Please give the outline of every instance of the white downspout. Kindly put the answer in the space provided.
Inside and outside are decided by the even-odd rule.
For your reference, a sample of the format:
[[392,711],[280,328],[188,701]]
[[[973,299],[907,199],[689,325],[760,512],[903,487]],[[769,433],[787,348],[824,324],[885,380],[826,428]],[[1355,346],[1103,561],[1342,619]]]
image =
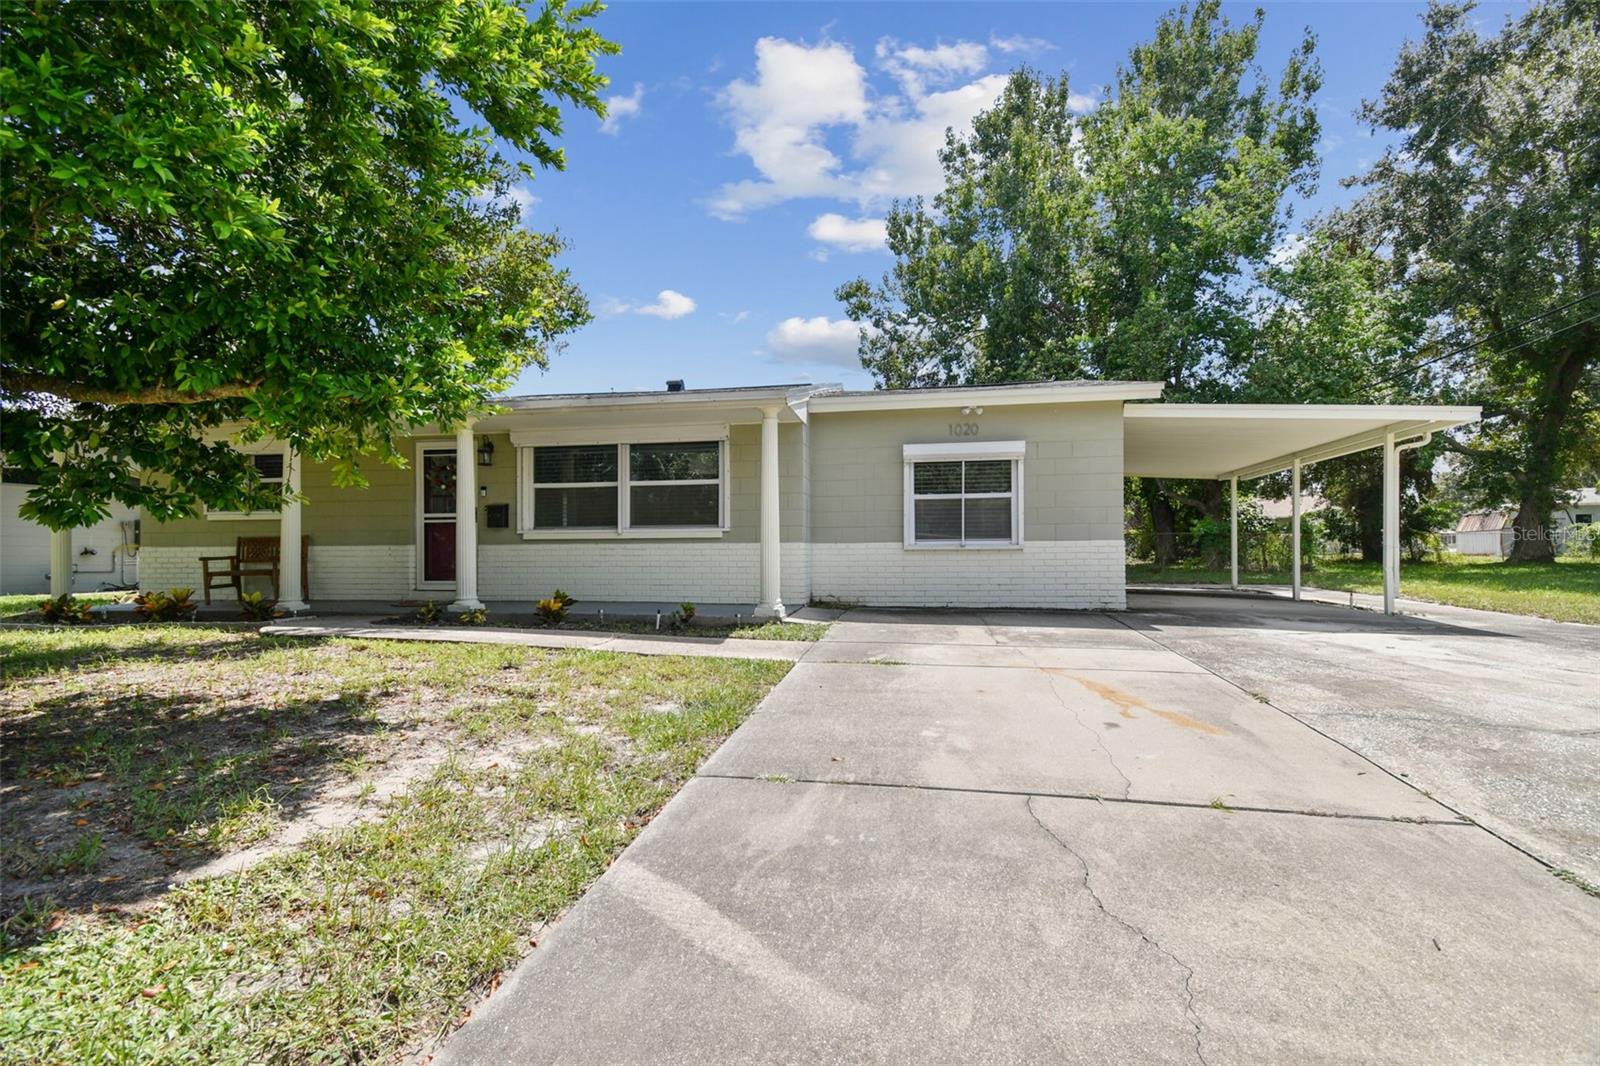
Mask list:
[[1302,574],[1301,505],[1301,459],[1297,457],[1293,459],[1292,472],[1291,536],[1292,552],[1292,599],[1298,602],[1301,598]]
[[1230,543],[1231,587],[1236,590],[1240,587],[1239,574],[1239,540],[1238,517],[1238,477],[1233,475],[1230,479]]
[[1384,614],[1396,615],[1400,583],[1400,472],[1399,459],[1401,451],[1423,447],[1431,441],[1433,433],[1429,431],[1412,440],[1396,443],[1396,433],[1390,432],[1385,435],[1383,463],[1383,548]]

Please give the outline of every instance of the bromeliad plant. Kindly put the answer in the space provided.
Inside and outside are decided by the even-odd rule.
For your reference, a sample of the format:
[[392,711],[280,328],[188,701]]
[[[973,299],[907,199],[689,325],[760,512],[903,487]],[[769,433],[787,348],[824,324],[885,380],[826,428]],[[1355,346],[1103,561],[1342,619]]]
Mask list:
[[199,606],[192,601],[193,588],[175,587],[166,591],[152,590],[140,594],[134,600],[136,613],[146,621],[161,622],[182,621],[191,618]]
[[38,611],[44,623],[71,625],[88,624],[93,621],[90,604],[75,599],[72,594],[68,593],[61,596],[44,600],[39,604]]
[[416,620],[425,625],[431,625],[438,624],[444,615],[444,605],[437,601],[429,600],[420,604],[417,609],[415,615]]
[[267,598],[261,591],[241,593],[239,600],[240,608],[246,619],[252,621],[268,621],[281,617],[285,613],[277,609],[277,600]]
[[486,624],[488,619],[488,611],[484,608],[475,608],[459,612],[456,617],[457,624],[465,626],[482,626]]

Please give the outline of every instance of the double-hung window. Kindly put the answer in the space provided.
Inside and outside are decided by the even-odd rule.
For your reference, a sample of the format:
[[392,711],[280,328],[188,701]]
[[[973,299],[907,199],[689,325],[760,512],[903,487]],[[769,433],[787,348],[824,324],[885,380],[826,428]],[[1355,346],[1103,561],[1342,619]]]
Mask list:
[[695,535],[719,534],[725,527],[726,466],[723,440],[583,445],[536,445],[530,448],[531,493],[524,517],[524,532],[535,536],[544,533],[672,535],[675,531]]
[[906,445],[904,449],[905,469],[905,546],[911,548],[1012,547],[1022,544],[1022,518],[1021,497],[1023,442],[985,442],[956,446],[934,445]]
[[618,523],[619,503],[618,449],[615,445],[538,447],[533,450],[533,525],[535,529],[615,529]]

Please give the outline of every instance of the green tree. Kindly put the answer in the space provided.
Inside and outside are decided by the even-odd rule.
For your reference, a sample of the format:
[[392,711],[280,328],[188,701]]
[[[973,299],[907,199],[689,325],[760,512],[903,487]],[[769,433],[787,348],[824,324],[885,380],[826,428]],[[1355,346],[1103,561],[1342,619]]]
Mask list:
[[1556,547],[1545,526],[1574,470],[1600,453],[1600,15],[1595,0],[1545,0],[1491,37],[1476,32],[1468,5],[1434,4],[1427,11],[1423,38],[1404,47],[1380,98],[1364,106],[1363,117],[1376,128],[1398,133],[1398,142],[1355,184],[1367,190],[1350,212],[1350,232],[1385,251],[1394,279],[1431,308],[1438,328],[1402,389],[1483,404],[1484,423],[1446,445],[1462,457],[1461,484],[1483,505],[1516,501],[1514,560],[1553,561]]
[[3,0],[0,9],[0,151],[4,265],[0,294],[0,442],[7,464],[38,484],[24,510],[52,528],[93,522],[113,498],[168,518],[204,505],[223,508],[275,507],[280,500],[218,434],[223,425],[241,425],[244,440],[277,436],[314,458],[337,460],[340,479],[359,484],[362,453],[398,462],[392,438],[415,423],[458,423],[589,316],[582,294],[552,262],[561,240],[523,230],[506,192],[532,165],[510,163],[499,146],[511,146],[545,167],[560,167],[561,104],[601,113],[596,57],[617,50],[588,26],[600,6],[549,0],[532,17],[508,0],[193,0],[187,3]]
[[[1283,233],[1286,191],[1309,191],[1315,178],[1318,124],[1312,99],[1321,82],[1308,33],[1273,85],[1255,63],[1263,16],[1236,27],[1221,16],[1215,0],[1164,15],[1152,40],[1133,49],[1106,101],[1086,116],[1072,112],[1067,78],[1043,79],[1027,69],[1015,72],[994,107],[977,117],[971,135],[948,134],[941,155],[946,187],[930,201],[899,202],[887,215],[888,244],[897,262],[877,284],[858,277],[836,291],[849,317],[861,325],[861,361],[883,387],[1079,378],[1162,380],[1176,399],[1222,399],[1233,392],[1226,355],[1250,338],[1247,283]],[[1221,494],[1215,483],[1184,487],[1145,478],[1137,486],[1155,530],[1158,561],[1171,562],[1176,550],[1175,500],[1220,514]]]

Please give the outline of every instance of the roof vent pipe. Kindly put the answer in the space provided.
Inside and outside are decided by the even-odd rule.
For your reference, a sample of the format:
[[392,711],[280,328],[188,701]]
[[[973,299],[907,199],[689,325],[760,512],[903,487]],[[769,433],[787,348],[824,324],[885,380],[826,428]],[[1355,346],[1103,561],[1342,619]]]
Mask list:
[[682,392],[685,388],[685,383],[683,379],[669,379],[666,383],[666,388],[669,393]]

